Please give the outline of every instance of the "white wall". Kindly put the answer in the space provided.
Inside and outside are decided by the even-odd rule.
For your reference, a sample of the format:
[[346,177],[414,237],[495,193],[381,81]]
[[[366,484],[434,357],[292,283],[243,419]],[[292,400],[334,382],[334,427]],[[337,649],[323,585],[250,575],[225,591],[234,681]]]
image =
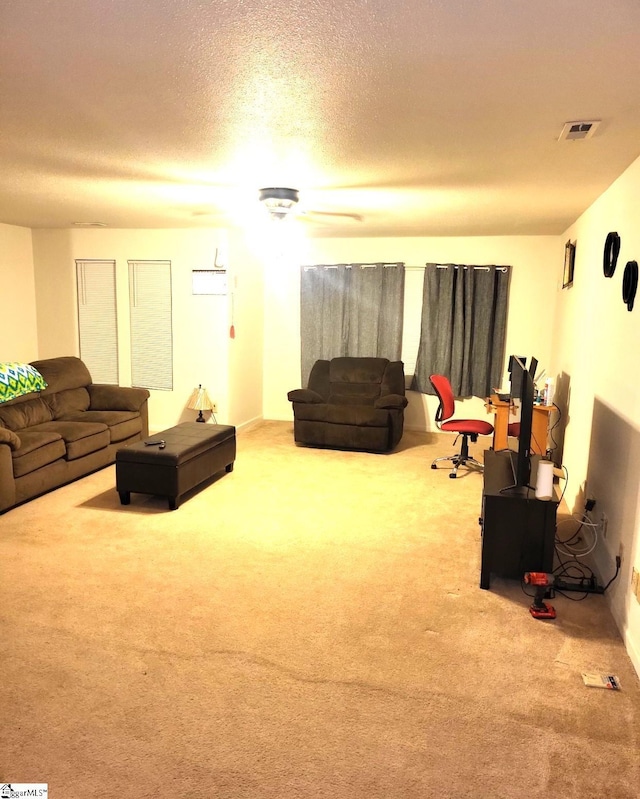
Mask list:
[[[174,392],[152,392],[151,427],[158,430],[191,416],[184,408],[191,387],[202,381],[219,406],[218,421],[239,425],[261,418],[292,420],[287,391],[300,385],[299,264],[371,261],[403,261],[409,266],[423,266],[427,261],[481,264],[491,263],[512,265],[506,351],[538,356],[542,368],[548,363],[552,347],[551,329],[544,319],[551,314],[562,275],[562,241],[556,237],[408,238],[394,239],[310,239],[305,234],[306,226],[287,225],[256,231],[250,237],[239,231],[229,234],[211,230],[54,230],[33,232],[39,332],[39,358],[78,352],[75,259],[94,258],[116,259],[118,276],[120,383],[129,383],[127,259],[171,259],[174,290]],[[212,267],[216,246],[224,253],[229,271],[229,297],[194,297],[191,293],[191,269]],[[407,428],[433,429],[436,400],[410,391],[406,420]],[[485,414],[481,399],[466,400],[469,414]],[[420,304],[419,293],[407,301]],[[228,336],[233,323],[235,338]]]
[[[549,321],[553,316],[557,285],[561,285],[563,252],[562,240],[557,237],[402,238],[396,239],[308,239],[298,232],[282,239],[279,247],[273,247],[270,265],[265,267],[265,291],[264,418],[284,420],[292,419],[291,406],[286,397],[287,391],[300,386],[300,329],[299,324],[300,264],[403,261],[408,266],[423,266],[427,262],[512,265],[506,351],[538,357],[541,369],[549,364],[552,348],[552,330]],[[411,392],[405,418],[407,428],[432,429],[437,403],[434,398]],[[465,400],[469,414],[486,414],[481,399]]]
[[218,422],[234,424],[229,404],[229,358],[228,345],[230,296],[192,295],[192,269],[213,269],[216,248],[228,253],[225,232],[209,230],[116,230],[82,229],[78,230],[37,230],[33,232],[39,343],[39,357],[44,358],[78,353],[75,259],[110,259],[116,261],[117,281],[120,383],[124,385],[130,384],[128,285],[128,260],[170,260],[172,265],[174,374],[173,391],[152,391],[150,403],[150,428],[157,431],[194,417],[194,413],[185,408],[192,389],[200,383],[207,388],[212,400],[218,404]]
[[[622,278],[626,261],[640,259],[640,229],[637,222],[637,198],[640,192],[640,162],[639,158],[580,218],[562,237],[577,242],[574,284],[571,288],[556,291],[556,311],[553,340],[553,366],[559,381],[559,398],[565,415],[564,462],[569,472],[568,503],[578,512],[584,507],[584,489],[596,498],[595,518],[604,510],[609,519],[606,539],[601,539],[594,554],[601,579],[606,581],[614,574],[616,554],[622,554],[621,574],[607,592],[613,615],[620,629],[635,667],[640,675],[640,606],[631,591],[631,569],[640,569],[639,527],[640,523],[640,347],[640,297],[631,313],[622,302]],[[612,279],[603,276],[603,252],[606,235],[614,230],[621,236],[621,248],[617,268]]]
[[237,231],[230,234],[229,243],[232,294],[230,298],[229,329],[233,326],[234,336],[227,338],[229,363],[228,379],[229,423],[238,426],[250,424],[263,417],[263,362],[264,332],[263,265],[259,238],[253,239]]
[[0,340],[0,360],[28,362],[38,358],[35,280],[32,248],[31,233],[30,229],[0,224],[0,275],[2,280]]

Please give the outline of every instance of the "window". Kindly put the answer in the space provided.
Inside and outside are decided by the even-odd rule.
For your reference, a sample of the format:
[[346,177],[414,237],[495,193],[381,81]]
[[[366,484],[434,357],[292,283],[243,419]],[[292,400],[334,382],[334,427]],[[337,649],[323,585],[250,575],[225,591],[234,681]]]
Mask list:
[[406,267],[404,303],[404,320],[402,338],[402,354],[401,359],[404,364],[404,370],[408,385],[415,372],[417,356],[419,347],[422,315],[422,304],[424,273],[424,267],[410,267]]
[[510,266],[443,265],[427,263],[424,280],[422,320],[420,341],[414,377],[410,388],[423,393],[435,393],[428,378],[432,373],[448,376],[456,397],[487,397],[501,380],[504,352]]
[[171,283],[171,263],[167,261],[129,261],[130,327],[132,385],[149,389],[173,390],[173,369]]
[[310,371],[316,360],[343,356],[364,357],[385,357],[391,360],[400,360],[401,351],[405,268],[403,263],[379,264],[346,264],[302,267],[301,278],[301,356],[302,385],[306,385]]
[[76,265],[79,342],[80,356],[87,366],[94,382],[115,384],[119,383],[115,265],[115,261],[77,260]]

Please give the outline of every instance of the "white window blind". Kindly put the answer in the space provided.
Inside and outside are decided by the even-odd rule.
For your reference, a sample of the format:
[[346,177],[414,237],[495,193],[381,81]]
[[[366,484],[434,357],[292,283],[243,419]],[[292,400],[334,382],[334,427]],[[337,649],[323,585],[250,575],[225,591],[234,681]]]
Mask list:
[[115,261],[77,260],[76,265],[79,342],[80,356],[89,370],[94,382],[115,384],[119,382],[118,361]]
[[171,263],[167,261],[129,261],[130,324],[132,385],[149,389],[172,390],[173,383],[172,320],[171,289]]

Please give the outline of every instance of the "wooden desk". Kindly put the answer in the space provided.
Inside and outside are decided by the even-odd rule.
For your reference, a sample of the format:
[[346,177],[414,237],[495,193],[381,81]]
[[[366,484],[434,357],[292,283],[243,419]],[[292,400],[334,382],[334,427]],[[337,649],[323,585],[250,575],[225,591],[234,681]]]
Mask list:
[[[494,393],[486,403],[487,412],[495,414],[494,425],[493,450],[498,451],[508,448],[508,433],[509,415],[512,404],[508,402],[501,402]],[[533,409],[531,443],[531,454],[546,455],[549,416],[555,407],[535,404]]]

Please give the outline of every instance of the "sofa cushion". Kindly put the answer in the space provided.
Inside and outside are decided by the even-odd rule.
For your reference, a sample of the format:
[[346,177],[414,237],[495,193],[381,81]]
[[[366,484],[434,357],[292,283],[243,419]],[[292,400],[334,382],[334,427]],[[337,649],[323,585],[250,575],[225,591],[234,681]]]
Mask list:
[[74,460],[108,446],[111,441],[107,425],[83,421],[64,421],[56,420],[32,427],[29,431],[56,434],[62,438],[66,446],[66,460]]
[[53,432],[21,430],[19,436],[21,443],[20,448],[12,453],[14,478],[23,476],[64,457],[65,453],[65,444],[61,436]]
[[90,399],[89,409],[101,411],[132,411],[139,412],[141,408],[149,397],[150,393],[147,389],[106,384],[93,384],[88,387]]
[[46,381],[37,369],[30,364],[19,362],[0,362],[0,402],[6,402],[21,396],[40,391],[48,386]]
[[77,388],[64,390],[44,397],[44,401],[47,403],[51,410],[53,419],[57,419],[76,412],[85,411],[89,408],[90,398],[88,391],[85,387],[79,387]]
[[381,358],[358,358],[345,357],[332,359],[329,367],[330,385],[329,404],[372,404],[380,395],[380,390],[384,372],[389,360]]
[[360,450],[374,452],[384,452],[390,449],[390,430],[386,427],[363,427],[354,425],[332,424],[298,420],[295,427],[295,438],[296,442],[314,446],[331,447],[352,450]]
[[324,422],[332,424],[371,427],[386,427],[389,423],[389,410],[376,409],[372,406],[362,405],[298,404],[296,408],[296,419],[305,421]]
[[369,384],[332,384],[328,402],[329,404],[346,405],[373,405],[378,398],[380,393],[377,386],[373,387]]
[[363,405],[346,405],[341,406],[333,405],[328,405],[325,420],[330,423],[356,426],[363,427],[387,427],[389,423],[389,412],[385,410]]
[[90,373],[83,361],[74,356],[64,356],[56,358],[34,361],[30,363],[43,375],[48,385],[42,394],[51,394],[70,389],[88,386],[92,381]]
[[5,405],[0,405],[0,420],[5,427],[15,432],[52,419],[52,414],[50,409],[43,399],[39,397]]
[[389,362],[386,358],[368,357],[337,357],[330,360],[329,373],[330,384],[341,383],[381,383],[385,369]]
[[330,361],[321,359],[316,361],[311,370],[309,376],[307,388],[311,389],[321,396],[326,403],[330,390]]
[[97,423],[105,426],[109,429],[110,441],[113,443],[125,440],[142,432],[142,420],[139,413],[131,411],[96,411],[91,410],[72,414],[68,414],[58,420],[83,423],[88,422]]

